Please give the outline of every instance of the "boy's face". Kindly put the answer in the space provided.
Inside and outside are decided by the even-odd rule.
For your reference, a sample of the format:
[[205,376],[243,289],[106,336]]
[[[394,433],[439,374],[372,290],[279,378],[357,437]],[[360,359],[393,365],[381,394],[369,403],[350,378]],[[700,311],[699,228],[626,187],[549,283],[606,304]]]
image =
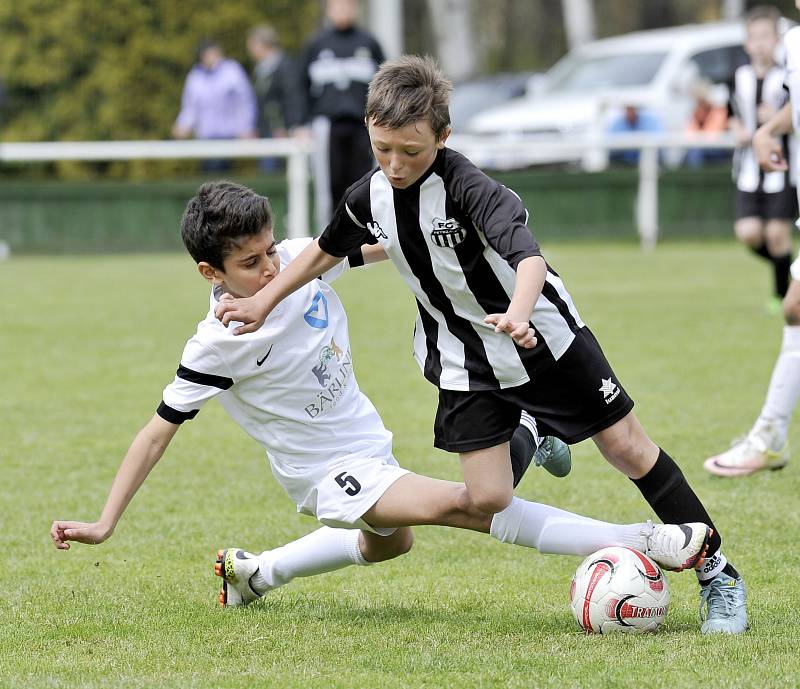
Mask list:
[[367,124],[373,152],[381,169],[393,187],[403,189],[415,183],[432,165],[439,149],[443,148],[450,131],[448,127],[441,139],[438,139],[427,120],[421,120],[397,129],[392,129],[378,125],[371,120]]
[[215,285],[221,285],[224,290],[236,297],[250,297],[271,281],[280,272],[280,262],[272,229],[266,226],[260,233],[242,238],[238,243],[223,260],[223,270],[217,269],[205,262],[200,262],[197,267],[202,276]]
[[747,24],[747,35],[744,47],[746,52],[752,61],[762,64],[768,64],[774,61],[774,55],[779,43],[779,38],[774,23],[768,19],[757,19]]

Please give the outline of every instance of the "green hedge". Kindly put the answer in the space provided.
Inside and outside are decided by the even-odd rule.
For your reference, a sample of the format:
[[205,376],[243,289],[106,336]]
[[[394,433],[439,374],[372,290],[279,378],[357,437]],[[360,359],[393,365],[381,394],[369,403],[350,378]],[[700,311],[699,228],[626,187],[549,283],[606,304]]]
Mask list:
[[[164,182],[129,183],[113,181],[87,183],[69,182],[13,182],[0,185],[0,240],[6,241],[16,253],[65,253],[180,250],[177,227],[184,206],[202,181],[196,178]],[[495,176],[520,194],[531,213],[531,228],[542,242],[582,239],[611,239],[635,242],[634,207],[638,176],[634,168],[591,174],[539,170]],[[659,181],[661,239],[718,237],[731,235],[733,220],[733,195],[728,166],[665,172]],[[284,237],[286,209],[285,176],[278,174],[234,178],[270,197],[275,211],[277,236]]]

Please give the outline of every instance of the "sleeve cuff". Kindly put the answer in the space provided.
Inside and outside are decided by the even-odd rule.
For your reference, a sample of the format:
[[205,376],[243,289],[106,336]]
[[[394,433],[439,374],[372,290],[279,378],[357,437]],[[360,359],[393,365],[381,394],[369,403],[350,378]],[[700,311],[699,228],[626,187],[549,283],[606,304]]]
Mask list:
[[188,412],[181,412],[170,407],[162,401],[158,407],[156,412],[160,417],[169,422],[178,425],[182,424],[184,421],[192,419],[198,414],[199,410],[192,410]]

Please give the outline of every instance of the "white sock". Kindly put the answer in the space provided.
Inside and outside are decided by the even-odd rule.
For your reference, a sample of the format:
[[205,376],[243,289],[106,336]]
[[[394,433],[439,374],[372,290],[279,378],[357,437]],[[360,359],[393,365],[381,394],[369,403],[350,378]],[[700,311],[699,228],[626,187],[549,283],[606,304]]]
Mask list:
[[523,410],[521,413],[520,421],[520,425],[525,427],[532,435],[534,439],[537,450],[542,440],[539,435],[535,418],[527,412]]
[[259,557],[259,572],[253,576],[251,583],[256,590],[263,592],[285,585],[296,577],[304,577],[337,570],[352,565],[369,565],[360,552],[359,541],[360,531],[356,529],[335,529],[328,527],[323,527],[299,539],[269,551],[264,551]]
[[506,509],[494,515],[490,528],[491,535],[502,542],[535,548],[541,553],[586,556],[601,548],[609,546],[626,546],[641,550],[646,546],[645,536],[649,531],[648,524],[617,525],[588,518],[546,505],[526,501],[515,497]]
[[781,351],[773,369],[766,399],[760,415],[751,433],[763,439],[769,450],[780,451],[785,444],[792,413],[800,397],[800,326],[784,326]]
[[719,574],[727,564],[727,559],[721,551],[718,551],[706,559],[700,569],[696,570],[696,574],[700,582],[709,581]]

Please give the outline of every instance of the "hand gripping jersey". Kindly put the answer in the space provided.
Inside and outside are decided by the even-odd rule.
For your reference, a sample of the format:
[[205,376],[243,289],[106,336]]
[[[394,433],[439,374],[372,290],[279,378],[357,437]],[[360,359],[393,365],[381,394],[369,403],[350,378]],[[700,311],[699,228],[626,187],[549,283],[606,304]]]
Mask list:
[[335,256],[344,256],[365,243],[380,243],[417,299],[418,313],[414,334],[414,355],[426,378],[444,390],[497,390],[524,384],[564,354],[580,328],[584,325],[560,277],[548,267],[546,281],[531,317],[539,341],[535,349],[519,349],[507,334],[494,332],[494,327],[483,322],[486,314],[506,312],[514,291],[517,265],[527,257],[542,255],[527,226],[528,214],[517,194],[483,174],[464,156],[447,148],[440,150],[431,168],[414,184],[405,189],[394,189],[380,169],[373,170],[350,188],[318,243],[322,249]]
[[[158,414],[168,421],[176,424],[195,416],[205,402],[216,397],[234,421],[267,450],[274,474],[298,505],[304,504],[306,496],[297,493],[308,488],[308,466],[319,465],[321,472],[328,473],[331,465],[346,464],[349,457],[390,457],[392,438],[369,399],[360,391],[353,371],[346,314],[339,298],[327,283],[343,272],[346,260],[320,278],[312,281],[282,301],[257,332],[236,336],[213,316],[216,299],[212,292],[210,313],[198,325],[196,334],[186,344],[175,379],[165,388]],[[312,239],[285,240],[276,246],[283,269]],[[292,479],[303,472],[307,474],[293,487]]]

